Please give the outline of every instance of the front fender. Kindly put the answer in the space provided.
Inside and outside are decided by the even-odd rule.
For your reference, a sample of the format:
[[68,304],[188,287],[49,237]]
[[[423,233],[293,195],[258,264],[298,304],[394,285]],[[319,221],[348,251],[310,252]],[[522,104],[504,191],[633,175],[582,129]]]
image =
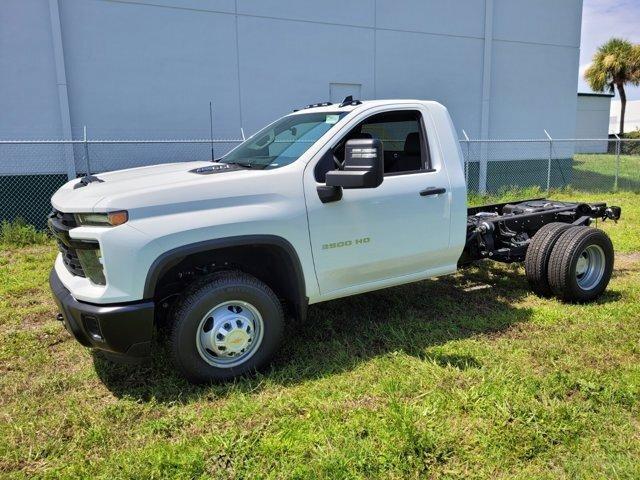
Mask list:
[[231,247],[255,245],[272,245],[284,249],[290,257],[295,270],[298,282],[302,287],[302,292],[306,292],[305,283],[302,267],[298,256],[293,246],[285,239],[281,237],[273,235],[243,235],[238,236],[208,240],[186,245],[179,246],[162,254],[152,263],[147,275],[144,287],[144,298],[152,298],[159,279],[171,268],[188,256],[197,253]]

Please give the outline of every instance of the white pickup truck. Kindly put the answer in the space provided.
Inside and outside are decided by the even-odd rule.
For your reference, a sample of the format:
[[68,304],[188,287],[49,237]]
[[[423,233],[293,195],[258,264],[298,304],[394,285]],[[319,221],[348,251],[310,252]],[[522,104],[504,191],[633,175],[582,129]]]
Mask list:
[[467,194],[461,152],[447,108],[435,102],[412,100],[357,101],[348,97],[342,104],[316,103],[273,122],[218,160],[156,165],[89,176],[70,181],[53,195],[49,225],[61,248],[49,281],[61,313],[57,316],[80,343],[122,359],[141,359],[151,354],[154,330],[165,324],[175,367],[193,383],[227,379],[266,366],[282,341],[285,317],[303,320],[307,305],[456,272],[460,266],[483,259],[511,262],[524,261],[527,278],[535,292],[569,301],[589,301],[599,296],[608,284],[613,266],[613,246],[604,232],[588,227],[592,219],[619,219],[620,208],[540,199],[466,209]]

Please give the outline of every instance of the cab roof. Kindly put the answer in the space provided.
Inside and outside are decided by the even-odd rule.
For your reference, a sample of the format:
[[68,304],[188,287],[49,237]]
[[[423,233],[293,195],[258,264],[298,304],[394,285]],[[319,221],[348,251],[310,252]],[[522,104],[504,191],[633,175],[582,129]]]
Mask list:
[[362,100],[364,101],[355,100],[349,103],[334,103],[326,102],[309,105],[300,109],[294,110],[293,114],[314,113],[327,113],[344,112],[346,113],[361,109],[366,109],[377,106],[394,105],[405,103],[426,103],[426,100],[406,99],[385,99],[383,100]]

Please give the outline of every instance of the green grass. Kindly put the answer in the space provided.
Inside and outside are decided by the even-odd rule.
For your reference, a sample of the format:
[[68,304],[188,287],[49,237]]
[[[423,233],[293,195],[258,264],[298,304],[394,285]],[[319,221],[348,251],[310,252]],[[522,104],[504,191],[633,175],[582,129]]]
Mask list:
[[18,247],[37,244],[44,244],[51,240],[45,232],[37,230],[33,225],[27,224],[22,218],[18,218],[11,222],[5,220],[0,223],[0,245]]
[[45,282],[56,252],[51,243],[19,248],[0,244],[0,476],[11,478],[386,478],[640,478],[640,220],[638,194],[625,193],[602,196],[562,193],[555,198],[613,202],[624,207],[620,223],[604,223],[618,250],[614,277],[606,294],[597,303],[579,306],[536,297],[529,292],[519,267],[486,263],[457,275],[311,306],[307,324],[288,326],[284,347],[269,372],[225,385],[194,387],[174,375],[162,347],[158,347],[151,364],[141,367],[113,366],[74,342],[54,318],[56,310]]
[[573,188],[594,192],[599,191],[607,192],[614,190],[616,169],[618,169],[618,188],[622,190],[636,191],[640,190],[640,155],[621,155],[618,162],[616,155],[608,154],[575,154],[573,164],[573,177],[571,181]]
[[[640,191],[640,141],[633,145],[629,144],[624,145],[625,152],[618,157],[613,154],[574,154],[572,160],[562,158],[562,151],[568,147],[557,147],[561,149],[553,154],[560,158],[554,158],[551,167],[551,187],[595,193],[605,193],[618,191]],[[520,192],[528,190],[536,191],[546,187],[547,177],[547,163],[543,158],[528,160],[523,159],[508,161],[497,160],[489,161],[487,177],[487,190],[500,197],[504,191]],[[478,162],[471,162],[469,174],[469,183],[472,190],[478,188]],[[619,174],[616,189],[616,170]],[[632,147],[635,154],[627,153]]]

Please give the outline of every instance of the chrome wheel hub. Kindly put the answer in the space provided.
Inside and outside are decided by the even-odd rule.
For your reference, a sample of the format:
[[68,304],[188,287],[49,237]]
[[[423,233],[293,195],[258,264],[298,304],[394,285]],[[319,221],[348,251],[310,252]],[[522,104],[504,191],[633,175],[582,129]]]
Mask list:
[[584,290],[590,290],[596,287],[601,280],[604,274],[606,262],[606,258],[603,249],[597,245],[588,245],[581,253],[576,264],[575,274],[578,285]]
[[240,365],[251,357],[258,348],[262,340],[264,327],[262,318],[258,310],[252,305],[246,302],[232,300],[217,305],[202,318],[198,328],[196,341],[199,354],[206,361],[215,367],[228,368]]

